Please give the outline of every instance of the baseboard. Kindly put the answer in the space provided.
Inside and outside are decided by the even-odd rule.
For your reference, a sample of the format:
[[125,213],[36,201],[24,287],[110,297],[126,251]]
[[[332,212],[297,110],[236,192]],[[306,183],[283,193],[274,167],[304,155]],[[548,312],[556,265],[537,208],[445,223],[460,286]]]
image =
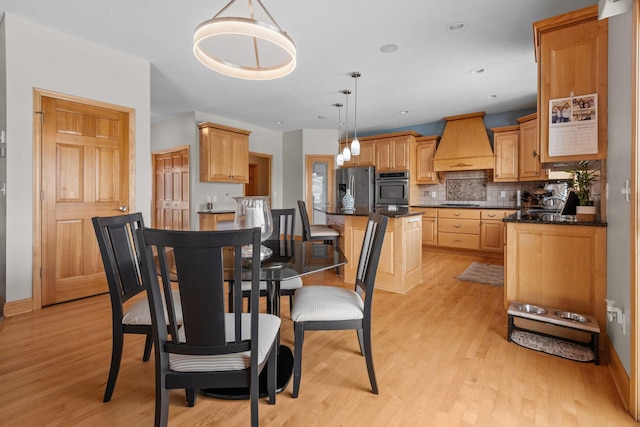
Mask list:
[[607,356],[609,369],[616,388],[626,410],[628,411],[630,407],[630,378],[611,343],[606,346]]
[[33,311],[33,301],[31,297],[26,299],[20,300],[7,302],[4,306],[3,312],[5,317],[9,317],[20,314]]

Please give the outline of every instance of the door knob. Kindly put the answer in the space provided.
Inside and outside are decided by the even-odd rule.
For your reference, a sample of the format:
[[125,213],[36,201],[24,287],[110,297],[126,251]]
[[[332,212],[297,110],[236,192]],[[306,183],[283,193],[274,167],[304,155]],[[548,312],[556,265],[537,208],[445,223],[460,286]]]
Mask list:
[[127,206],[121,206],[117,209],[122,212],[126,212],[127,210]]

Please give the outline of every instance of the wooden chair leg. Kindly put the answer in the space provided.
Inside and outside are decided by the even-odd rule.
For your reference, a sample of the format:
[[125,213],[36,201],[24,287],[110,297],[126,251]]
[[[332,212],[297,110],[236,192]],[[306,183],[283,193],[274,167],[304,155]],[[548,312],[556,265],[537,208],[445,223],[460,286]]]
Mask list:
[[124,335],[121,327],[114,327],[113,330],[111,363],[105,393],[103,398],[103,402],[109,402],[112,397],[119,371],[122,356]]
[[195,406],[196,398],[196,391],[198,390],[192,389],[185,389],[186,398],[188,407],[193,407]]
[[363,335],[364,341],[364,347],[365,353],[364,353],[366,361],[367,369],[373,393],[378,395],[378,389],[375,375],[372,355],[371,336],[370,328],[365,328]]
[[363,331],[362,329],[358,329],[356,330],[357,334],[359,343],[361,354],[361,355],[366,356],[366,354],[364,344],[364,340]]
[[304,338],[304,326],[302,323],[298,323],[294,322],[294,359],[293,386],[292,397],[297,399],[299,392],[301,377],[302,355],[302,349]]
[[148,361],[150,358],[151,353],[153,345],[151,330],[146,335],[145,345],[143,357],[143,361]]
[[165,387],[164,381],[156,379],[156,391],[155,414],[154,427],[165,427],[168,425],[169,407],[169,391]]

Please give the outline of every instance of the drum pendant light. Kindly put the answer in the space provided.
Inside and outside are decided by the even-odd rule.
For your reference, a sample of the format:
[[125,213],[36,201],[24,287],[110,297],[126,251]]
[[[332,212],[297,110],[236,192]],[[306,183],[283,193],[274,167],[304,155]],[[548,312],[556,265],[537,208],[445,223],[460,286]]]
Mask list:
[[[296,66],[296,48],[292,39],[277,24],[260,0],[247,0],[246,14],[238,13],[245,9],[237,6],[232,12],[229,8],[238,0],[232,0],[212,18],[202,23],[195,29],[193,51],[198,60],[210,69],[231,77],[252,80],[268,80],[283,77],[292,72]],[[222,16],[228,11],[231,16]]]
[[338,131],[337,136],[338,136],[337,140],[338,144],[338,153],[336,158],[336,162],[338,166],[343,166],[344,162],[344,158],[342,152],[340,152],[340,137],[341,115],[341,107],[344,105],[341,103],[336,103],[335,106],[338,107]]
[[343,159],[346,163],[347,162],[351,160],[351,151],[349,147],[348,130],[348,95],[352,92],[349,90],[343,90],[344,95],[345,93],[346,103],[345,101],[346,106],[346,110],[345,129],[346,129],[345,134],[345,140],[346,142],[345,147],[343,150]]
[[357,83],[357,79],[361,76],[360,72],[354,72],[350,75],[355,79],[355,88],[354,95],[355,99],[354,110],[354,138],[351,143],[351,154],[354,156],[358,156],[360,153],[360,143],[357,137]]

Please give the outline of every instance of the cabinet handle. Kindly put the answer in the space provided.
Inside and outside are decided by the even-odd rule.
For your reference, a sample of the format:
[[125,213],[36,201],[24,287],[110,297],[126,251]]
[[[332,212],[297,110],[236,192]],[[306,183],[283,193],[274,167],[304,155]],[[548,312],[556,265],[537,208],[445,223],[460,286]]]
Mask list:
[[411,223],[417,222],[421,219],[419,218],[411,218],[413,219],[408,219],[408,221],[406,222]]
[[488,214],[487,216],[492,218],[497,216],[494,214]]
[[459,216],[462,214],[458,213],[454,213],[453,216]]
[[534,158],[537,157],[537,153],[535,149],[532,151],[532,155]]
[[461,225],[456,224],[452,226],[454,227],[452,228],[461,228]]
[[459,243],[463,241],[460,239],[455,239],[454,238],[453,242]]

